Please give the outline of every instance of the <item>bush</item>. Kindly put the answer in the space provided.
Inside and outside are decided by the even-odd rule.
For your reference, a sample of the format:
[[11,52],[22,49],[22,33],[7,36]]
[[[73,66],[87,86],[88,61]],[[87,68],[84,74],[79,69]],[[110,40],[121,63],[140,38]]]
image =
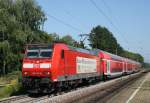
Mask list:
[[[18,94],[20,90],[21,91],[22,91],[22,87],[20,82],[21,80],[21,73],[19,72],[15,72],[11,74],[10,73],[8,77],[8,74],[5,78],[6,81],[9,81],[9,84],[7,84],[3,87],[0,88],[0,98],[5,98],[10,96],[14,94]],[[14,78],[16,79],[11,79]]]
[[1,88],[0,93],[0,98],[5,98],[10,96],[13,92],[13,87],[10,85],[6,85],[5,87]]

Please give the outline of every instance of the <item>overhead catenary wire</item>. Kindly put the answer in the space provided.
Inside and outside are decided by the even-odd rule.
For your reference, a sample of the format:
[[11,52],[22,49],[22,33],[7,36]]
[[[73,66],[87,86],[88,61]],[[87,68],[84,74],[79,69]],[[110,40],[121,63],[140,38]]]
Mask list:
[[[112,27],[116,29],[117,32],[123,34],[114,23],[113,22],[110,18],[110,17],[106,15],[104,11],[99,7],[97,5],[94,0],[89,0],[93,6],[97,9],[99,13],[103,15],[112,26]],[[124,35],[122,35],[122,37],[127,44],[128,44],[128,42],[125,38]]]
[[[106,2],[106,0],[101,0],[104,5],[107,8],[107,10],[109,12],[109,14],[111,14],[111,17],[114,17],[114,20],[117,21],[117,17],[115,15],[114,16],[112,11],[109,5],[108,5],[108,3]],[[139,43],[141,46],[137,47],[136,49],[139,49],[139,52],[142,52],[142,46],[141,43]],[[127,43],[129,42],[126,40]],[[123,33],[123,34],[126,34],[126,33]],[[129,48],[128,48],[128,51],[129,51]],[[118,24],[120,26],[119,24]],[[112,15],[113,15],[113,16]],[[121,31],[120,32],[121,32]],[[124,35],[123,35],[124,36]],[[125,37],[124,37],[125,38]],[[133,40],[132,40],[133,41]],[[131,44],[131,43],[130,43]],[[132,49],[133,49],[133,48]]]
[[62,24],[78,32],[82,32],[82,30],[81,30],[78,28],[77,28],[70,24],[52,15],[48,14],[47,15],[47,16]]
[[114,16],[110,7],[106,2],[105,0],[101,0],[104,5],[106,8],[109,14],[110,18],[113,18],[117,24],[117,20],[115,14]]
[[115,27],[115,26],[111,20],[104,12],[101,8],[98,7],[94,0],[90,0],[90,1],[95,7],[98,11],[99,13],[100,11],[100,15],[101,14],[108,20],[111,25]]
[[78,16],[71,15],[73,14],[68,11],[66,11],[64,12],[78,23],[86,28],[89,28],[89,26],[78,21],[80,21],[80,20]]
[[101,0],[105,7],[107,8],[108,12],[112,14],[112,12],[110,8],[106,2],[104,1],[106,0]]
[[[89,28],[89,26],[85,24],[83,24],[83,23],[79,22],[81,20],[78,18],[78,16],[74,16],[74,15],[72,15],[72,13],[70,13],[69,11],[64,10],[66,14],[71,17],[74,20],[85,28]],[[79,34],[80,37],[80,44],[82,42],[83,43],[88,37],[87,34],[83,33],[82,34]],[[85,38],[82,37],[85,36]],[[86,35],[86,36],[85,35]]]
[[[115,21],[117,21],[117,20],[116,16],[113,16],[112,16],[113,14],[110,7],[109,6],[105,1],[106,0],[101,0],[106,8],[107,8],[108,12],[112,15],[110,16],[113,17],[114,17]],[[128,43],[128,42],[125,37],[126,36],[122,35],[124,40]],[[121,31],[120,30],[120,29],[117,30],[122,34],[126,34],[124,33]],[[116,23],[117,23],[118,22],[116,22]]]

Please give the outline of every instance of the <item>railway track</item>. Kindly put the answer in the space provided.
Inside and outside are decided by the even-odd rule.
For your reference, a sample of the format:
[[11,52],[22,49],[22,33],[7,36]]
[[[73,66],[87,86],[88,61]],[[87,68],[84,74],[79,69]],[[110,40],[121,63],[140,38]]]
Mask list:
[[115,79],[102,83],[98,84],[78,90],[68,93],[64,94],[65,95],[56,96],[52,98],[50,98],[43,100],[38,101],[38,103],[94,103],[95,101],[95,100],[99,99],[99,100],[103,98],[112,93],[119,88],[120,88],[127,84],[128,83],[130,83],[143,76],[145,74],[141,73],[135,73],[137,74],[130,75]]
[[[96,95],[102,95],[98,98],[102,98],[109,93],[114,91],[115,90],[116,90],[125,84],[125,83],[133,81],[142,75],[144,73],[137,73],[135,74],[126,76],[118,78],[104,82],[98,83],[94,85],[91,85],[85,86],[70,90],[61,92],[55,94],[51,94],[42,96],[34,96],[26,95],[16,96],[8,98],[1,100],[0,99],[0,103],[42,103],[46,102],[51,103],[77,103],[75,102],[84,103],[88,103],[87,101],[89,101],[94,98],[97,98]],[[117,83],[119,84],[112,87],[111,86]],[[86,102],[85,101],[86,99]]]
[[[26,95],[22,95],[20,96],[15,96],[1,100],[0,99],[0,103],[33,103],[37,101],[46,99],[50,97],[50,96],[46,95],[45,96],[41,96],[37,97],[39,96],[33,97]],[[53,96],[51,96],[51,97],[52,97]]]
[[71,103],[107,103],[105,102],[114,95],[116,94],[121,90],[125,88],[126,88],[126,86],[130,85],[137,81],[142,77],[142,78],[146,75],[142,73],[138,75],[136,75],[134,76],[124,80],[125,81],[122,81],[120,80],[116,82],[116,84],[111,86],[111,85],[106,88],[104,88],[99,91],[99,90],[89,95],[84,97],[85,98],[79,99],[78,99]]
[[84,89],[82,88],[88,87],[92,85],[93,85],[95,84],[91,84],[91,85],[79,87],[71,90],[68,90],[60,92],[47,95],[42,94],[45,96],[39,95],[29,95],[25,94],[27,95],[14,96],[7,98],[2,99],[1,98],[0,103],[34,103],[47,99],[57,96],[62,95],[66,93],[71,92],[77,90]]

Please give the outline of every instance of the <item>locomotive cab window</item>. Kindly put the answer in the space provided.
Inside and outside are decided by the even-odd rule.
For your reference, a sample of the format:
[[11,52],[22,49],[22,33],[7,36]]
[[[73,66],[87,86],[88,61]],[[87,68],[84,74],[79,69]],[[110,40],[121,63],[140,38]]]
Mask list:
[[45,51],[40,51],[40,57],[47,58],[48,56],[48,58],[52,56],[52,50],[49,50]]
[[31,58],[35,58],[39,56],[39,55],[38,51],[28,51],[27,53],[27,57]]
[[29,58],[51,58],[52,54],[52,50],[53,51],[51,47],[52,46],[44,45],[45,46],[41,45],[29,45],[31,46],[27,48],[26,57]]

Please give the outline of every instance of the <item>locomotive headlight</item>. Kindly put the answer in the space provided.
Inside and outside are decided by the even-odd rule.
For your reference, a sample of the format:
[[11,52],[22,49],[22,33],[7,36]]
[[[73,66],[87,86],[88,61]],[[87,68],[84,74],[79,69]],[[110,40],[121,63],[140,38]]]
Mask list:
[[47,75],[50,75],[50,72],[47,72]]
[[33,64],[29,63],[24,63],[23,66],[23,68],[33,68]]
[[24,75],[28,75],[28,72],[24,72]]
[[51,64],[49,63],[41,63],[40,66],[40,68],[51,68]]

